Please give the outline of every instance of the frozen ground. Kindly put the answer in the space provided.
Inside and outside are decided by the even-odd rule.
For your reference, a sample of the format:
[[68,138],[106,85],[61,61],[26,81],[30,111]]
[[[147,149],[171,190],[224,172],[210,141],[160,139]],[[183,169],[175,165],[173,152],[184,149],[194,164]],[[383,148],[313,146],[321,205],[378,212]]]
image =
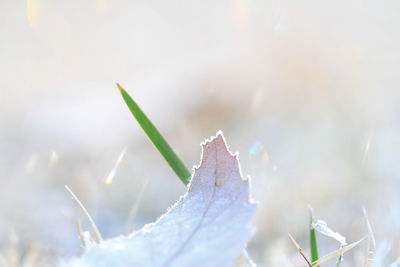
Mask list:
[[[222,128],[233,152],[239,150],[243,173],[253,177],[253,197],[260,202],[254,221],[258,230],[249,245],[249,252],[254,261],[265,266],[300,266],[304,264],[287,237],[289,231],[306,250],[309,218],[307,205],[311,203],[317,215],[352,242],[368,234],[362,207],[366,208],[377,243],[376,256],[385,266],[400,256],[399,174],[400,128],[399,89],[400,37],[398,33],[400,4],[395,1],[258,1],[242,0],[220,1],[130,1],[116,0],[60,1],[0,1],[0,182],[0,246],[4,255],[17,258],[15,250],[30,256],[33,247],[48,259],[80,253],[75,221],[80,218],[85,228],[89,228],[85,218],[64,189],[65,184],[71,187],[93,215],[105,237],[111,237],[132,230],[126,223],[133,205],[139,207],[133,221],[135,229],[154,220],[186,190],[149,142],[131,117],[114,85],[117,80],[133,95],[189,166],[197,165],[200,157],[200,142]],[[346,255],[343,267],[363,263],[366,257],[366,243]],[[125,146],[126,152],[110,185],[104,181]],[[337,248],[336,242],[320,237],[321,255]]]

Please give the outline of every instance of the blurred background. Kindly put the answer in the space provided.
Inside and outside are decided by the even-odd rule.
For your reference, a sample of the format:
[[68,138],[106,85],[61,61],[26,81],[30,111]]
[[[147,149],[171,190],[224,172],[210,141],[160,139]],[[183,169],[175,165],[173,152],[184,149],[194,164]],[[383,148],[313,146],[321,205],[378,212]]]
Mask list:
[[[55,259],[80,254],[81,250],[76,224],[80,219],[85,230],[91,229],[86,218],[63,186],[68,185],[81,200],[92,215],[105,238],[128,233],[157,218],[185,192],[185,188],[151,144],[132,117],[114,85],[118,81],[133,96],[189,167],[197,165],[200,158],[200,142],[222,129],[233,153],[239,151],[243,174],[252,176],[253,197],[259,202],[254,222],[257,231],[248,245],[251,258],[262,266],[305,266],[286,234],[291,233],[308,252],[309,204],[313,207],[317,217],[325,220],[331,228],[347,237],[348,242],[356,241],[369,234],[362,207],[366,209],[377,242],[369,266],[386,266],[400,256],[400,172],[398,168],[400,145],[400,77],[398,67],[400,60],[400,2],[392,0],[315,1],[271,0],[171,1],[86,0],[82,1],[38,0],[12,1],[0,0],[0,265],[13,266],[53,266]],[[346,254],[343,266],[364,266],[368,255],[367,242]],[[337,241],[318,235],[321,255],[340,247]]]

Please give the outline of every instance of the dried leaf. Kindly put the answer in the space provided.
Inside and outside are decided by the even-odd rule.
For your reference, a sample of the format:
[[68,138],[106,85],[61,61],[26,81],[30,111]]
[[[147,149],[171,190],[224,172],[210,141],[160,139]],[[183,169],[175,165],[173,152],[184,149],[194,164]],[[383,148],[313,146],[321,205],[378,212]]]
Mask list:
[[309,267],[310,266],[311,267],[312,265],[308,259],[306,255],[305,255],[303,250],[295,239],[289,234],[288,235],[291,241],[297,249],[300,254],[307,263]]
[[326,255],[318,260],[318,261],[312,263],[312,266],[316,266],[320,265],[325,262],[330,260],[331,259],[344,254],[346,252],[354,248],[355,247],[364,240],[364,238],[358,241],[342,247],[339,249]]
[[154,223],[150,224],[128,237],[120,237],[102,242],[87,249],[82,256],[62,265],[72,267],[95,267],[160,266],[232,266],[236,257],[243,251],[246,241],[250,238],[252,231],[250,221],[256,206],[251,202],[249,192],[249,180],[242,178],[237,155],[230,154],[221,131],[216,137],[202,145],[203,150],[200,166],[196,168],[187,193],[161,217]]

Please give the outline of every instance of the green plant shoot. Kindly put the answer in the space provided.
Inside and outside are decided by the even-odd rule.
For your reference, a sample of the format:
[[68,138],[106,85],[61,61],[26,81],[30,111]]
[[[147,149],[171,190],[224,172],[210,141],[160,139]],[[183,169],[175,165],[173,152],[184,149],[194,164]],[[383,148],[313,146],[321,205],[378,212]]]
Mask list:
[[120,92],[125,102],[133,115],[143,130],[156,148],[164,158],[172,169],[184,184],[186,185],[190,182],[191,173],[171,147],[146,115],[128,93],[124,89],[122,86],[117,83],[116,85]]
[[[317,244],[316,233],[314,224],[316,220],[312,207],[309,205],[310,223],[310,230],[309,234],[310,240],[310,246],[311,262],[313,263],[317,261],[318,261],[319,257],[318,252],[318,248]],[[319,265],[312,265],[315,267],[319,267]]]
[[[318,260],[319,256],[318,255],[318,250],[316,236],[315,230],[311,225],[310,232],[310,243],[311,257],[311,261],[312,263]],[[314,267],[319,267],[319,265],[318,265]]]

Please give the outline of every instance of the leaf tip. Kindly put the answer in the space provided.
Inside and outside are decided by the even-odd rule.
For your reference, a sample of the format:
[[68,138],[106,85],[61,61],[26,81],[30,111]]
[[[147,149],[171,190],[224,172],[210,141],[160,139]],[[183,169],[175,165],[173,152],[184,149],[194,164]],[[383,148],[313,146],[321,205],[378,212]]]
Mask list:
[[218,130],[215,137],[218,138],[224,138],[224,135],[222,130]]
[[122,86],[118,83],[115,83],[116,86],[121,93],[123,90],[124,90]]
[[207,147],[207,145],[216,141],[223,141],[221,140],[225,141],[225,139],[223,135],[223,133],[220,129],[215,135],[216,136],[212,136],[208,139],[206,139],[200,144],[203,148],[206,147]]
[[217,142],[224,144],[227,149],[228,147],[228,146],[222,130],[218,130],[215,136],[211,137],[212,138],[208,141],[213,142],[215,140]]
[[220,129],[219,131],[217,131],[216,135],[211,137],[210,139],[206,139],[205,141],[201,143],[201,146],[203,150],[203,154],[207,149],[211,149],[211,147],[215,146],[220,148],[219,151],[221,152],[225,152],[230,156],[234,158],[237,158],[236,154],[232,153],[230,150],[223,133]]

